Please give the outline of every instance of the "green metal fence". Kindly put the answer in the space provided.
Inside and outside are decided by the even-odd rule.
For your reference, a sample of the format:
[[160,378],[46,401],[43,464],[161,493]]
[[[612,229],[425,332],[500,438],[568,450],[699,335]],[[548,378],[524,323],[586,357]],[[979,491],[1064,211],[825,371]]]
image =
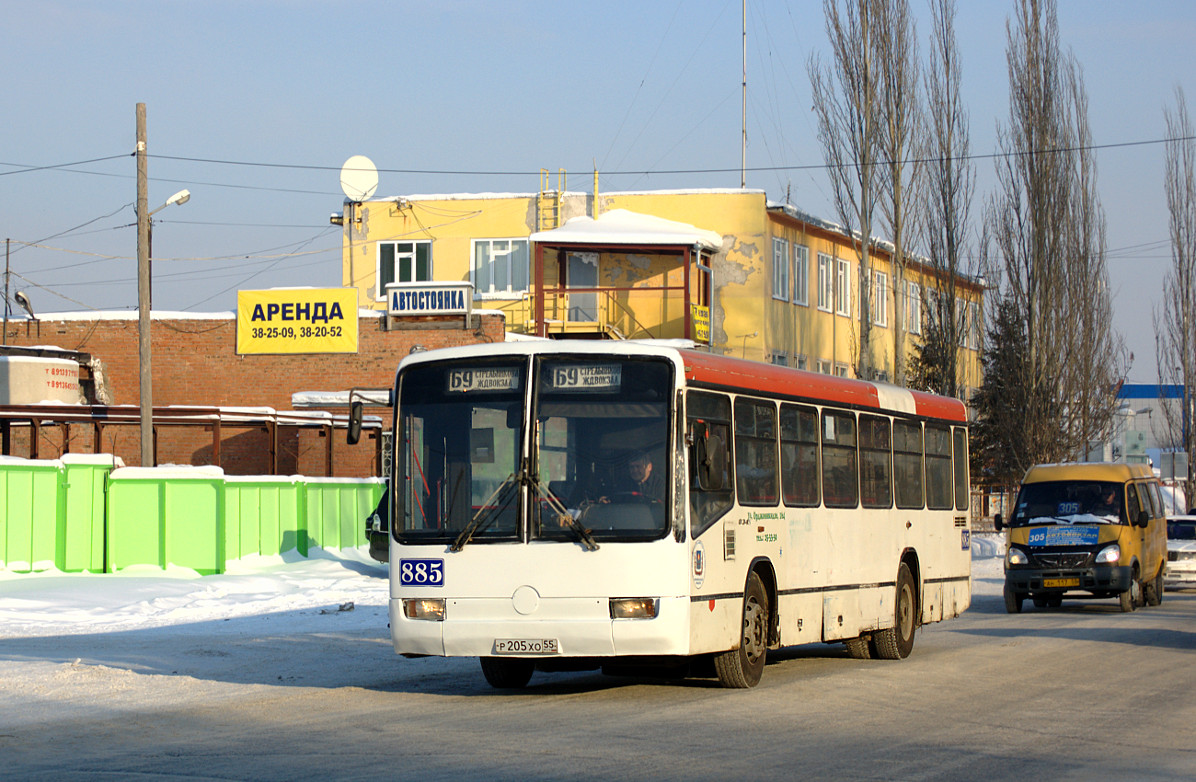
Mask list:
[[218,468],[123,468],[109,456],[67,455],[58,461],[0,458],[0,569],[18,572],[53,569],[71,572],[114,572],[136,565],[187,567],[203,575],[224,572],[227,562],[256,554],[270,555],[294,552],[306,557],[312,548],[346,548],[365,544],[364,519],[382,494],[382,482],[376,479],[323,479],[294,476],[286,478],[225,476]]

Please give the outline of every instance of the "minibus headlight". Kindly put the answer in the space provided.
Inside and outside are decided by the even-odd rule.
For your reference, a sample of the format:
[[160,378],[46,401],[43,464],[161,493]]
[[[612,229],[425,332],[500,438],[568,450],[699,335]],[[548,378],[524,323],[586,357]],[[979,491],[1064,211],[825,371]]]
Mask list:
[[658,611],[658,600],[654,598],[611,598],[610,603],[610,618],[615,619],[647,619],[656,618]]
[[1100,550],[1095,557],[1095,563],[1100,564],[1114,564],[1120,561],[1120,548],[1118,544],[1114,543]]
[[1006,565],[1013,565],[1017,566],[1029,564],[1029,558],[1027,554],[1020,549],[1011,546],[1007,551],[1006,560]]
[[445,610],[445,602],[443,598],[414,598],[410,599],[403,599],[402,603],[404,616],[411,619],[434,621],[443,621]]

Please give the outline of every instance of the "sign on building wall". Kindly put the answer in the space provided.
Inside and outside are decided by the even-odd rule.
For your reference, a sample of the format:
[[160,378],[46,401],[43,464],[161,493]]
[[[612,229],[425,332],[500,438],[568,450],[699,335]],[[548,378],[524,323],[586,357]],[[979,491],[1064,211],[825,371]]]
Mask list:
[[279,289],[238,292],[237,323],[237,354],[334,353],[355,353],[358,349],[358,292],[356,288],[334,288],[330,289]]
[[692,339],[697,342],[704,343],[710,343],[710,308],[706,306],[691,304]]
[[472,284],[468,282],[419,282],[415,283],[390,283],[386,287],[388,315],[395,317],[441,315],[470,315],[472,306]]

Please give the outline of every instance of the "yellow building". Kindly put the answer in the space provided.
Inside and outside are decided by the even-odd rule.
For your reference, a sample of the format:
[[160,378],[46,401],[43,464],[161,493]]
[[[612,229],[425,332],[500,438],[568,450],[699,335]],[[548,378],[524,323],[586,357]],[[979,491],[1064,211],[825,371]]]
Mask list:
[[[466,286],[472,308],[504,312],[509,332],[550,337],[595,338],[685,338],[710,347],[711,351],[834,374],[855,375],[859,350],[859,258],[844,231],[790,206],[767,202],[764,191],[741,189],[583,193],[560,190],[526,194],[419,195],[345,202],[344,212],[333,220],[343,225],[343,283],[358,288],[362,305],[386,311],[392,305],[387,293],[439,282]],[[870,363],[882,380],[894,378],[896,295],[903,296],[906,358],[920,339],[926,300],[941,288],[929,266],[908,261],[901,292],[897,290],[889,256],[883,245],[873,251]],[[958,277],[955,287],[965,324],[960,348],[961,388],[966,394],[980,382],[983,281]]]

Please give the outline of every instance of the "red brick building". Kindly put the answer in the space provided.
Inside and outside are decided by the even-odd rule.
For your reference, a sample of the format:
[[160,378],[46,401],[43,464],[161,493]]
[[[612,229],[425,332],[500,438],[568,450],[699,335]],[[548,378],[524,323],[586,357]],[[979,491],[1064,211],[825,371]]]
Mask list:
[[[474,312],[468,328],[463,317],[426,318],[390,324],[377,313],[361,312],[357,354],[237,355],[236,322],[232,313],[197,315],[186,313],[155,313],[151,326],[154,409],[173,406],[292,409],[292,393],[308,391],[346,391],[355,387],[388,388],[399,360],[416,348],[430,349],[483,342],[501,342],[505,339],[504,318],[497,312]],[[96,382],[108,405],[139,405],[138,323],[135,311],[126,315],[48,315],[36,320],[10,320],[4,342],[10,346],[48,346],[90,355],[99,371]],[[272,438],[259,421],[242,424],[227,420],[218,429],[218,461],[211,425],[155,426],[158,464],[214,464],[217,460],[228,474],[270,474]],[[330,460],[337,477],[358,477],[376,474],[376,440],[369,438],[352,447],[345,443],[342,429],[334,437],[326,427],[279,427],[277,438],[277,471],[282,474],[324,475]],[[40,427],[36,451],[38,458],[56,458],[64,452],[95,452],[95,426],[75,424]],[[140,431],[138,425],[104,425],[100,429],[101,452],[117,454],[130,467],[140,463]],[[32,426],[10,426],[8,454],[29,457]],[[390,427],[386,410],[366,411],[384,417]],[[327,411],[344,416],[344,407]]]

